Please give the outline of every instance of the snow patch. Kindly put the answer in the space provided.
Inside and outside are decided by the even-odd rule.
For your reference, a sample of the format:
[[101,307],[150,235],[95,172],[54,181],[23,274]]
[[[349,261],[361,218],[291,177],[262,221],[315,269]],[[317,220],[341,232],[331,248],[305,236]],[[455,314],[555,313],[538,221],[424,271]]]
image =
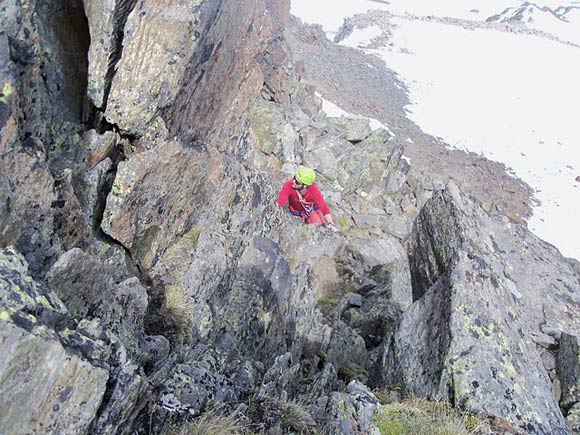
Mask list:
[[332,117],[341,117],[357,119],[367,119],[372,130],[383,129],[387,131],[393,138],[396,135],[389,129],[387,125],[374,118],[367,117],[350,113],[342,109],[334,103],[326,99],[319,93],[315,91],[315,95],[322,100],[322,110],[327,116]]
[[[576,128],[580,97],[580,49],[537,36],[517,34],[479,28],[468,30],[458,26],[412,20],[409,15],[447,17],[484,22],[487,18],[500,15],[509,8],[524,7],[526,2],[519,0],[443,0],[439,2],[410,2],[406,0],[390,0],[388,5],[367,0],[318,0],[314,3],[306,0],[291,0],[291,12],[307,23],[320,23],[331,40],[345,18],[376,8],[406,17],[393,19],[391,48],[364,51],[380,56],[390,69],[394,70],[410,90],[408,116],[427,133],[440,138],[454,147],[480,153],[506,164],[514,174],[530,185],[536,192],[537,201],[529,226],[537,235],[556,245],[564,255],[580,259],[580,234],[576,224],[580,209],[580,190],[576,179],[580,165],[580,131]],[[566,21],[558,19],[548,12],[533,13],[533,20],[524,23],[528,28],[540,30],[564,40],[580,44],[580,1],[538,0],[536,6],[553,8],[573,6],[565,15]],[[371,29],[354,31],[345,42],[350,46],[359,47],[369,40]],[[343,110],[343,116],[352,116]]]

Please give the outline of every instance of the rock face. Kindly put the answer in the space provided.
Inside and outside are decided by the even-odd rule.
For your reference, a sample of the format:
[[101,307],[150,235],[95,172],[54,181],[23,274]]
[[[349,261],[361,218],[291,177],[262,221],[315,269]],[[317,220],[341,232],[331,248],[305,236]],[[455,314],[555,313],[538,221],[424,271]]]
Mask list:
[[[123,131],[139,136],[143,134],[147,125],[158,111],[172,105],[194,53],[200,54],[199,35],[206,30],[207,22],[206,14],[213,15],[220,2],[211,2],[176,0],[158,3],[148,2],[126,2],[120,5],[121,10],[119,19],[114,13],[112,18],[123,32],[123,53],[119,61],[115,66],[116,71],[112,81],[105,114],[109,122],[120,125]],[[131,3],[135,4],[124,23],[123,12],[131,7]],[[103,5],[107,10],[106,18],[111,19],[110,9]],[[98,20],[92,28],[99,29]],[[102,81],[103,74],[97,77]]]
[[[533,339],[534,334],[539,334],[538,325],[550,325],[558,319],[559,330],[578,331],[578,318],[569,314],[580,301],[570,290],[577,285],[578,276],[566,262],[556,262],[557,252],[531,235],[522,233],[505,219],[490,218],[460,196],[456,188],[452,187],[436,196],[425,205],[416,222],[409,246],[409,255],[413,280],[413,294],[417,301],[404,313],[392,339],[384,344],[384,372],[388,382],[396,382],[399,378],[408,392],[427,397],[450,397],[455,403],[473,411],[502,417],[529,433],[569,433],[561,413],[552,397],[552,387]],[[522,260],[532,252],[543,260],[544,267]],[[568,300],[567,305],[557,304],[558,300]]]

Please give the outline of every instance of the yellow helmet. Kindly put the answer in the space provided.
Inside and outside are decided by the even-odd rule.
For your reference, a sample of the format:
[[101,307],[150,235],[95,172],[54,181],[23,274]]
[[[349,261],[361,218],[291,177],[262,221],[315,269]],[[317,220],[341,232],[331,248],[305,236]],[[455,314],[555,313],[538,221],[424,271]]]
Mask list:
[[296,174],[296,179],[302,183],[303,184],[309,186],[313,184],[315,180],[316,176],[315,171],[310,168],[305,167],[305,168],[300,169]]

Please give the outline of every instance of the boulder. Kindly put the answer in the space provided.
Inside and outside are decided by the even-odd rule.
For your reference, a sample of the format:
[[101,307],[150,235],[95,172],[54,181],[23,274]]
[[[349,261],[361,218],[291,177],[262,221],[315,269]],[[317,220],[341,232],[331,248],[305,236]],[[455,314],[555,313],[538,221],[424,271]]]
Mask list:
[[379,402],[370,390],[363,384],[354,380],[349,383],[346,393],[333,392],[326,400],[319,401],[325,405],[324,417],[316,416],[321,420],[326,422],[325,426],[331,433],[339,435],[379,435],[379,431],[371,422],[372,416],[378,407]]
[[328,117],[327,121],[330,125],[332,130],[335,130],[348,141],[353,143],[360,142],[367,138],[371,134],[372,130],[367,119],[346,118],[334,118]]
[[61,256],[48,273],[47,278],[52,289],[65,304],[72,314],[81,318],[88,316],[94,317],[100,315],[103,301],[112,299],[112,283],[106,274],[103,265],[98,257],[84,252],[78,248],[74,248]]

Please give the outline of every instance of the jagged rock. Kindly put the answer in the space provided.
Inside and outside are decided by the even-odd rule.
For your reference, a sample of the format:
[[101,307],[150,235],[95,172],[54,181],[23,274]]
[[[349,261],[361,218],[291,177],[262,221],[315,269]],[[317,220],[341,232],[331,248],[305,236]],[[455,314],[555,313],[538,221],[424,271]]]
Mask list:
[[121,36],[128,16],[137,0],[83,0],[85,13],[87,17],[91,40],[88,55],[89,64],[87,93],[92,100],[96,107],[103,109],[106,104],[106,97],[110,89],[111,81],[114,73],[113,69],[121,53],[122,40]]
[[[135,277],[127,279],[117,284],[112,279],[99,257],[76,248],[62,255],[48,273],[48,279],[52,288],[64,302],[71,313],[79,318],[100,319],[102,327],[106,328],[106,334],[113,334],[111,340],[119,340],[123,347],[123,352],[127,352],[132,360],[142,364],[154,362],[166,356],[166,339],[159,337],[146,337],[144,321],[148,305],[147,291]],[[149,352],[153,343],[157,343],[161,348]],[[100,338],[100,334],[94,333],[95,338]],[[131,371],[137,371],[136,367]]]
[[[439,397],[451,394],[457,404],[476,412],[483,412],[503,418],[530,433],[568,433],[558,406],[552,399],[552,386],[543,366],[539,353],[525,331],[538,332],[538,326],[546,321],[542,307],[548,305],[554,309],[562,325],[575,331],[579,322],[567,313],[578,308],[578,298],[570,299],[569,288],[579,279],[566,262],[559,261],[555,250],[507,221],[485,215],[478,207],[470,203],[454,188],[438,193],[425,205],[416,221],[409,247],[409,253],[415,303],[404,313],[386,352],[385,374],[390,375],[386,383],[395,384],[402,381],[406,391],[422,396]],[[531,245],[539,257],[551,259],[544,263],[531,261],[526,254]],[[550,291],[544,284],[550,281]],[[524,297],[518,290],[526,292]]]
[[580,338],[577,336],[563,333],[560,342],[557,360],[557,371],[561,383],[562,395],[561,405],[564,409],[580,401]]
[[343,297],[345,298],[348,305],[356,307],[361,307],[363,303],[363,300],[361,295],[356,293],[349,292]]
[[[42,142],[37,138],[30,137],[21,143],[17,140],[16,119],[17,112],[12,108],[12,115],[1,130],[0,153],[3,157],[0,166],[0,196],[4,199],[0,208],[0,246],[4,247],[14,245],[24,254],[32,266],[32,271],[36,276],[46,269],[54,260],[58,252],[58,240],[53,231],[55,218],[52,206],[57,197],[54,187],[54,179],[49,169],[46,151]],[[2,92],[7,92],[9,96],[3,97],[9,105],[10,93],[5,88]]]
[[170,374],[161,387],[162,391],[158,399],[160,406],[171,412],[184,413],[195,416],[204,411],[209,402],[226,403],[234,401],[238,395],[234,382],[222,373],[224,365],[223,355],[206,346],[200,345],[192,350],[184,361],[172,367]]
[[262,399],[271,398],[281,398],[281,400],[285,400],[289,391],[295,390],[298,380],[300,365],[294,362],[291,353],[287,353],[276,358],[273,365],[267,371],[262,381],[262,385],[257,393],[257,397]]
[[98,257],[84,253],[81,249],[75,248],[62,255],[48,273],[48,280],[52,289],[65,303],[68,309],[72,314],[80,317],[95,316],[99,311],[104,300],[112,299],[111,284]]
[[408,262],[406,254],[397,238],[385,236],[381,238],[375,237],[371,240],[359,238],[350,240],[341,256],[341,261],[343,269],[343,273],[347,275],[350,281],[354,281],[361,287],[367,287],[381,286],[387,297],[400,304],[403,309],[411,304],[411,288]]
[[361,310],[360,316],[355,329],[365,341],[367,348],[372,348],[380,345],[384,337],[393,332],[395,328],[396,322],[401,314],[401,308],[396,302],[391,299],[387,299],[379,294],[371,294],[366,299]]
[[0,250],[0,350],[2,354],[0,365],[0,403],[2,407],[0,414],[0,433],[37,433],[74,431],[80,433],[87,432],[104,396],[109,377],[107,369],[92,365],[83,356],[64,348],[60,341],[65,342],[55,329],[64,327],[72,322],[65,307],[51,290],[35,281],[28,275],[28,266],[23,257],[12,248]]
[[366,351],[364,339],[340,320],[333,325],[334,329],[326,354],[327,354],[326,361],[334,365],[337,369],[340,376],[344,379],[348,381],[352,379],[362,379],[367,380],[368,376],[364,369],[366,362]]
[[379,435],[378,429],[371,422],[372,416],[380,403],[365,385],[353,380],[348,384],[348,393],[341,393],[335,392],[327,400],[325,413],[326,429],[334,434],[341,435]]

